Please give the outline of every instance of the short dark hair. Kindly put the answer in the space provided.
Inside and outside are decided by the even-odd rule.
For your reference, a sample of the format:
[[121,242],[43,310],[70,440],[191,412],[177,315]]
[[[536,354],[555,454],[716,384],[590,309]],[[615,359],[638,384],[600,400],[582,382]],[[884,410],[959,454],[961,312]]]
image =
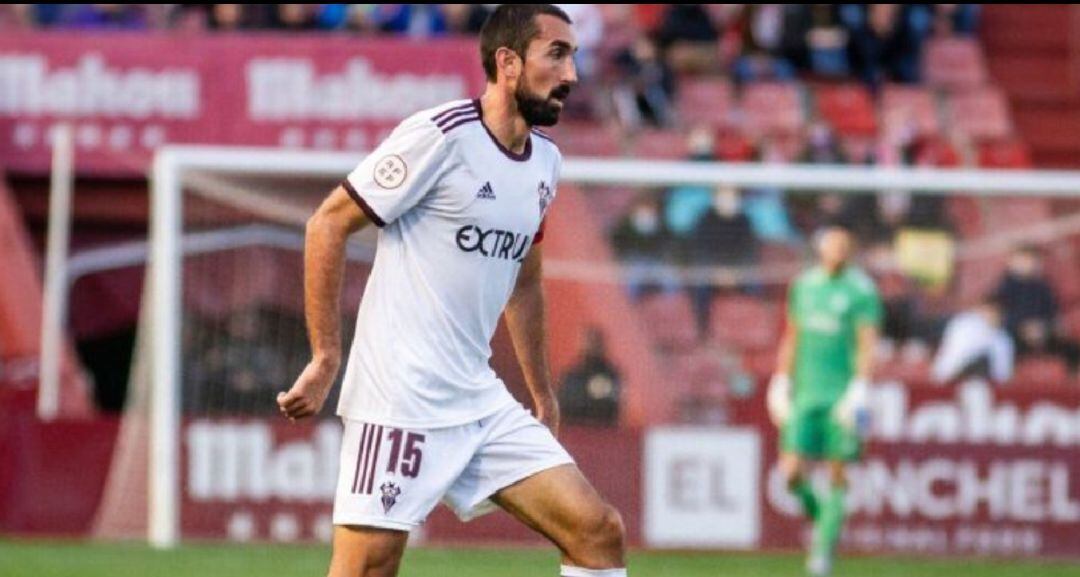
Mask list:
[[500,47],[510,48],[524,60],[529,43],[540,33],[535,20],[535,16],[543,14],[558,18],[568,24],[572,24],[570,17],[560,8],[551,4],[502,4],[494,10],[484,23],[480,33],[480,48],[483,67],[488,81],[493,83],[497,78],[497,67],[495,53]]

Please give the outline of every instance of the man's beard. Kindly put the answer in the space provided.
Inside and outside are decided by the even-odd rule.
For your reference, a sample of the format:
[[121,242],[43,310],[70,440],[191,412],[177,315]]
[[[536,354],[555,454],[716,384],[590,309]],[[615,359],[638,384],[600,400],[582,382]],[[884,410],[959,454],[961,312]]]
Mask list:
[[527,83],[522,80],[515,92],[515,99],[518,111],[529,126],[553,126],[558,122],[561,108],[551,101],[557,98],[561,103],[569,94],[570,90],[569,86],[561,85],[552,90],[548,97],[538,97],[530,91]]

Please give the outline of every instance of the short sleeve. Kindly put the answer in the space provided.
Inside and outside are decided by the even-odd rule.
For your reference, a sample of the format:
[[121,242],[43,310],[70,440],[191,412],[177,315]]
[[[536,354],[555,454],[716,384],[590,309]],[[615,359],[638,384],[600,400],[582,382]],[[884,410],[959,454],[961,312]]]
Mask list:
[[381,227],[391,223],[420,202],[436,183],[443,170],[447,147],[443,133],[428,118],[417,116],[405,120],[369,155],[351,172],[342,184],[372,222]]

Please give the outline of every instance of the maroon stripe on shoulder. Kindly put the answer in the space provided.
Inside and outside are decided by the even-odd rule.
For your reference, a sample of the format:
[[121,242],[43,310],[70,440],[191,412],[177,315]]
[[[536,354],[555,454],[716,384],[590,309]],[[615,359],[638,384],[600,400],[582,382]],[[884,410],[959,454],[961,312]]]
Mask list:
[[378,426],[375,438],[374,452],[369,469],[368,478],[366,484],[367,486],[366,493],[371,494],[373,491],[373,487],[375,472],[378,465],[378,459],[383,437],[384,428],[382,426]]
[[550,142],[555,143],[554,139],[549,135],[541,131],[534,128],[532,129],[532,133]]
[[445,118],[446,115],[475,108],[475,104],[471,101],[467,102],[467,103],[450,108],[441,112],[433,117],[432,118],[433,121],[439,122]]
[[474,109],[464,109],[445,116],[435,122],[440,128],[449,124],[458,118],[473,115],[478,115]]
[[351,198],[356,202],[367,217],[377,226],[381,228],[385,226],[385,222],[370,206],[359,194],[346,178],[341,184],[345,189]]
[[358,449],[356,470],[354,474],[354,479],[351,492],[354,494],[358,492],[358,488],[359,484],[361,467],[363,462],[363,458],[367,433],[369,425],[365,423],[362,430],[360,437],[359,449]]
[[441,131],[445,134],[449,133],[452,130],[460,126],[471,122],[475,122],[480,120],[480,116],[469,116],[471,117],[462,118],[447,126],[441,127]]

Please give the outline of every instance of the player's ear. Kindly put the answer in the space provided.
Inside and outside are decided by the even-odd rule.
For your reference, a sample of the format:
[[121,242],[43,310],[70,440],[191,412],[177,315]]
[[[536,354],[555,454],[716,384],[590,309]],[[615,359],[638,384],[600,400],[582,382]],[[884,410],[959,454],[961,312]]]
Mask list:
[[522,59],[515,51],[507,47],[501,47],[496,50],[495,57],[497,67],[504,77],[510,80],[515,80],[520,76],[522,68]]

